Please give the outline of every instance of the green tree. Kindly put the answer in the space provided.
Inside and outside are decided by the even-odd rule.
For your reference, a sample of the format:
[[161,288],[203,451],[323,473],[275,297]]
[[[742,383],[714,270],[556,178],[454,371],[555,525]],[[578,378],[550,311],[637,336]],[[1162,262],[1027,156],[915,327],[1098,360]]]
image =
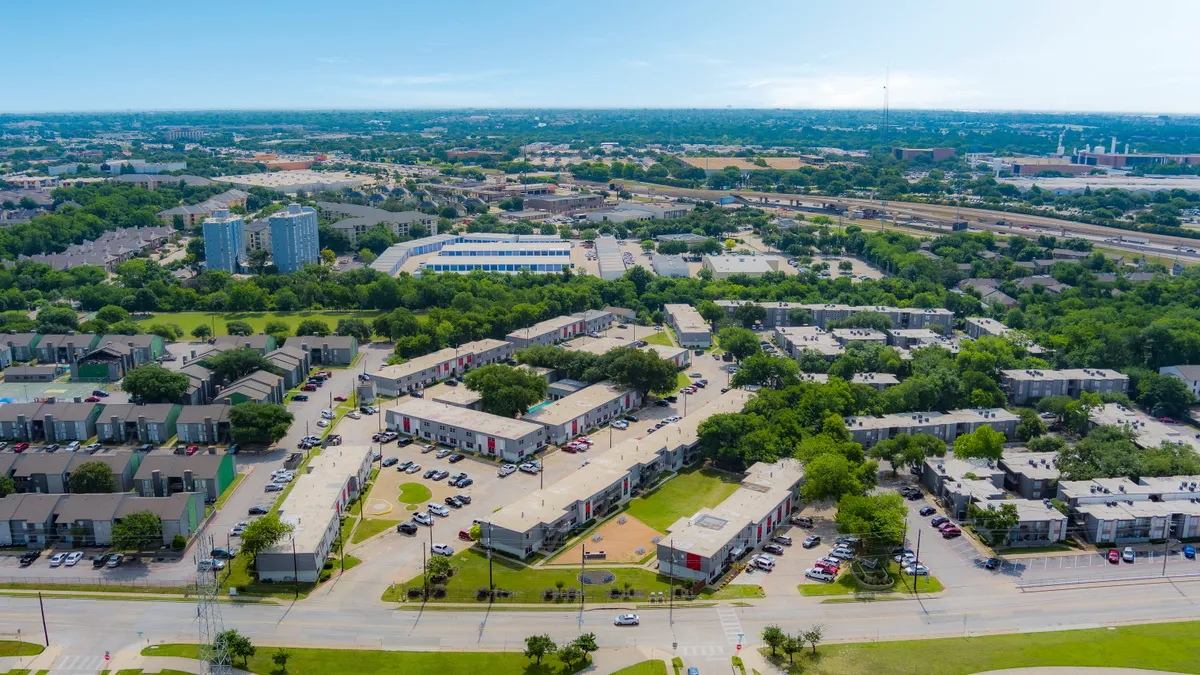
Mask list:
[[130,320],[131,316],[128,311],[118,306],[112,305],[106,305],[98,310],[96,314],[96,318],[105,322],[111,325],[118,322]]
[[997,508],[990,504],[987,508],[981,508],[972,503],[968,507],[968,517],[974,520],[978,529],[988,532],[993,544],[997,546],[1003,545],[1006,541],[1010,531],[1019,524],[1020,518],[1015,504],[1004,503]]
[[696,304],[695,308],[702,318],[710,324],[710,327],[715,327],[716,323],[726,317],[726,313],[724,309],[711,300],[702,300]]
[[337,334],[345,336],[353,336],[361,343],[369,342],[373,332],[371,325],[362,319],[354,318],[348,318],[344,319],[340,319],[337,324]]
[[907,510],[901,496],[897,494],[862,495],[847,493],[838,500],[835,521],[839,532],[857,535],[870,544],[881,546],[898,546],[903,540]]
[[748,357],[761,351],[758,336],[753,332],[744,328],[731,327],[723,329],[717,334],[721,348],[732,355],[739,363]]
[[564,646],[558,650],[559,659],[566,665],[569,671],[575,663],[586,658],[586,654],[573,642]]
[[0,499],[16,492],[15,481],[10,477],[6,475],[0,475]]
[[743,361],[739,370],[732,378],[732,384],[736,387],[742,387],[748,385],[756,385],[776,389],[782,389],[795,385],[800,381],[799,377],[800,371],[798,363],[793,359],[769,356],[765,354],[759,353],[750,356]]
[[619,384],[638,390],[643,397],[650,393],[665,394],[674,391],[677,385],[677,370],[673,362],[662,358],[655,352],[624,347],[611,350],[602,357],[600,366],[608,378]]
[[256,648],[248,638],[235,629],[228,629],[218,634],[214,641],[214,645],[225,647],[233,659],[242,658],[244,667],[248,665],[248,659],[252,657],[256,654]]
[[844,272],[850,272],[853,268],[853,263],[849,260],[841,260],[838,265],[839,269]]
[[527,658],[535,659],[535,663],[540,664],[543,657],[555,653],[558,649],[557,644],[546,634],[540,635],[533,635],[526,638],[525,643],[526,647],[524,653]]
[[318,319],[304,319],[297,325],[296,332],[296,336],[327,336],[331,334],[330,326],[325,321]]
[[148,548],[153,549],[162,545],[162,524],[159,516],[148,510],[144,510],[128,514],[115,521],[112,527],[110,539],[112,548],[123,551],[139,551]]
[[594,633],[587,633],[579,635],[572,643],[583,652],[585,656],[598,651],[599,647]]
[[264,333],[275,338],[277,343],[282,343],[284,339],[290,335],[291,331],[290,325],[285,321],[275,319],[266,321]]
[[812,322],[813,316],[811,311],[805,308],[798,307],[789,309],[788,314],[789,324],[793,326],[807,325]]
[[427,561],[425,567],[426,576],[430,579],[438,577],[449,577],[453,572],[453,567],[448,557],[440,556],[431,556]]
[[1016,430],[1017,437],[1021,440],[1027,442],[1034,438],[1047,433],[1048,427],[1035,411],[1028,409],[1021,409],[1019,412],[1019,421]]
[[[319,254],[322,265],[333,265],[336,261],[336,253],[327,247],[321,249]],[[377,224],[376,228],[387,231],[386,227]]]
[[777,625],[772,624],[765,627],[762,632],[762,637],[763,643],[770,647],[772,656],[776,655],[777,650],[783,646],[787,639],[787,634]]
[[191,331],[191,335],[199,340],[204,340],[211,336],[212,332],[208,324],[199,324]]
[[766,319],[766,309],[761,305],[753,303],[743,303],[735,308],[733,318],[740,323],[745,328],[751,328]]
[[44,334],[59,334],[72,332],[78,330],[78,320],[75,311],[67,307],[55,306],[44,307],[39,311],[36,318],[37,324],[37,332]]
[[68,482],[69,492],[76,494],[113,493],[117,491],[118,485],[110,467],[106,463],[98,461],[89,461],[81,464],[71,472]]
[[818,623],[811,626],[809,630],[803,632],[803,639],[812,646],[812,651],[815,656],[818,645],[823,641],[825,628],[824,625]]
[[580,232],[580,240],[585,241],[594,242],[598,235],[597,231],[594,229],[588,228],[590,229],[585,229]]
[[226,332],[228,335],[247,336],[254,334],[254,328],[247,322],[239,320],[233,320],[226,323]]
[[1026,447],[1032,452],[1058,452],[1067,447],[1066,441],[1060,436],[1041,436],[1030,439]]
[[794,662],[794,655],[802,651],[805,643],[805,641],[802,634],[794,636],[790,635],[785,635],[782,643],[781,648],[788,657],[790,664]]
[[241,537],[241,552],[254,558],[260,553],[269,550],[294,531],[294,526],[281,520],[277,513],[269,513],[256,520],[252,521],[245,529]]
[[146,327],[146,332],[150,334],[160,336],[166,341],[174,341],[183,336],[181,332],[177,327],[170,324],[160,323],[154,323]]
[[971,433],[958,436],[954,443],[954,455],[960,459],[973,458],[981,458],[993,460],[999,460],[1002,456],[1004,449],[1003,445],[1006,439],[1004,434],[993,429],[989,426],[985,425],[980,427]]
[[203,365],[221,378],[233,381],[259,370],[265,370],[279,375],[278,368],[256,350],[249,348],[237,348],[223,351],[207,357],[202,361]]
[[231,406],[229,411],[230,431],[233,441],[239,444],[267,445],[276,442],[285,436],[294,420],[293,414],[280,404],[262,404],[247,402]]
[[1176,377],[1153,373],[1149,373],[1140,379],[1136,386],[1137,402],[1148,410],[1155,416],[1180,416],[1192,405],[1196,402],[1196,397],[1192,394],[1184,380]]
[[248,254],[248,266],[252,272],[257,275],[261,275],[270,262],[270,252],[264,248],[259,248],[250,251]]
[[379,258],[374,252],[367,248],[363,248],[358,253],[358,260],[364,265],[369,265]]
[[158,364],[151,363],[132,370],[127,373],[121,385],[122,389],[132,397],[139,397],[146,403],[182,403],[190,384],[188,376],[180,372],[171,371]]
[[291,657],[291,653],[287,650],[282,648],[277,648],[275,652],[272,655],[272,661],[278,668],[279,673],[282,675],[286,675],[287,671],[287,665]]
[[856,468],[844,455],[833,453],[823,453],[810,460],[804,469],[807,479],[801,489],[801,496],[807,502],[815,502],[830,499],[836,500],[845,495],[860,495],[863,491],[863,486],[856,472]]
[[547,381],[527,368],[516,368],[500,364],[489,364],[468,373],[463,380],[468,388],[481,394],[481,405],[485,412],[504,417],[514,417],[525,414],[531,406],[545,399],[547,394]]

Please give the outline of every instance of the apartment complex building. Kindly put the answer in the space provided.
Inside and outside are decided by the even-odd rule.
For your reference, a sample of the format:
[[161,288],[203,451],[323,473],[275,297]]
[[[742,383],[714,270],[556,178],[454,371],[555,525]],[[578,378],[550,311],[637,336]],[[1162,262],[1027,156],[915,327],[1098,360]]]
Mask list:
[[414,358],[402,364],[385,367],[371,376],[380,395],[392,397],[424,388],[441,380],[456,376],[482,366],[505,361],[511,358],[515,350],[513,342],[485,339],[464,344],[457,348],[446,348],[433,353]]
[[925,433],[935,436],[950,445],[959,435],[970,433],[983,426],[988,426],[1010,438],[1015,432],[1019,417],[1003,408],[986,409],[964,409],[941,412],[936,411],[892,414],[876,417],[847,417],[845,423],[855,442],[862,444],[865,449],[883,440],[901,434]]
[[716,304],[724,309],[729,317],[733,318],[738,307],[744,304],[757,304],[765,309],[765,316],[761,323],[764,328],[793,325],[789,317],[789,312],[793,309],[804,309],[811,315],[810,324],[824,328],[828,328],[831,322],[843,320],[857,313],[868,312],[883,314],[891,320],[893,328],[905,329],[938,327],[943,334],[948,334],[953,327],[954,313],[944,308],[900,308],[885,306],[857,306],[834,304],[811,304],[784,302],[751,303],[746,301],[732,300],[716,300]]
[[709,325],[693,306],[682,304],[665,304],[664,309],[667,325],[674,331],[679,342],[682,346],[692,348],[709,348],[712,344],[712,333]]
[[559,445],[606,422],[614,420],[640,405],[642,399],[641,392],[608,382],[601,382],[552,402],[526,414],[523,419],[546,427],[548,442]]
[[239,273],[246,259],[246,252],[244,236],[244,222],[241,216],[233,215],[226,209],[218,209],[203,221],[202,232],[205,247],[206,269],[211,270],[221,270],[232,274]]
[[547,446],[549,434],[545,426],[528,421],[502,417],[464,407],[423,399],[406,399],[397,406],[386,411],[385,420],[388,428],[399,433],[511,462],[522,461]]
[[318,221],[316,210],[293,203],[288,205],[285,211],[273,214],[269,218],[272,261],[282,274],[286,274],[298,271],[308,264],[315,264],[319,262]]
[[614,315],[610,312],[599,310],[587,310],[573,314],[553,318],[538,323],[532,326],[510,332],[505,339],[519,349],[534,345],[552,345],[572,338],[578,335],[607,330],[614,322]]
[[1084,391],[1099,394],[1128,392],[1129,376],[1110,369],[1081,368],[1061,370],[1017,369],[1001,371],[1001,385],[1012,404],[1019,405],[1047,396],[1069,396],[1076,399]]

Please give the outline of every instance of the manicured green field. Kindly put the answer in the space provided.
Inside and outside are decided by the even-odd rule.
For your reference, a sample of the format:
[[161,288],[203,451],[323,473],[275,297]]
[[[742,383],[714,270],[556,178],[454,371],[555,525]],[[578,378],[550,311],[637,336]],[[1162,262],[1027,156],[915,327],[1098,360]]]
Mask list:
[[673,342],[669,333],[669,329],[664,328],[662,331],[655,331],[649,335],[641,338],[650,344],[654,344],[666,346],[675,346],[675,343]]
[[[959,638],[819,646],[816,658],[810,648],[796,658],[791,672],[815,675],[845,675],[849,673],[870,673],[874,675],[966,675],[985,671],[1025,667],[1067,667],[1132,668],[1183,673],[1200,673],[1200,622],[1154,624],[1084,630]],[[787,666],[787,658],[783,655],[781,665]]]
[[[568,675],[583,669],[588,663],[577,663],[569,668],[553,655],[546,657],[539,666],[519,652],[415,652],[364,650],[336,650],[288,648],[291,657],[287,664],[287,672],[304,675],[393,675],[397,673],[408,675],[478,675],[483,672],[492,675]],[[196,658],[199,649],[194,644],[167,644],[148,647],[141,652],[147,656],[170,656]],[[249,659],[248,670],[260,675],[271,675],[279,670],[271,660],[276,648],[259,647],[255,656]],[[236,660],[235,667],[243,668],[242,661]]]
[[666,665],[664,661],[660,660],[649,660],[625,668],[617,671],[612,675],[666,675]]
[[627,513],[637,518],[650,527],[661,532],[681,517],[692,515],[703,508],[716,506],[735,491],[741,482],[732,475],[706,469],[688,471],[669,480],[649,495],[635,499],[628,504]]
[[351,543],[357,544],[389,529],[393,529],[401,521],[395,520],[378,519],[373,518],[362,520],[355,529],[351,539]]
[[28,642],[11,640],[0,640],[0,657],[29,656],[40,654],[45,648],[38,644]]
[[400,485],[399,501],[408,504],[421,504],[426,502],[432,498],[432,492],[428,487],[419,483],[411,482]]
[[277,320],[286,322],[293,333],[300,322],[306,319],[316,319],[325,321],[333,331],[339,319],[358,318],[371,322],[381,313],[377,311],[297,311],[295,312],[259,312],[237,313],[187,312],[175,313],[159,313],[138,323],[143,326],[155,323],[178,324],[183,331],[186,339],[190,339],[191,331],[197,326],[202,324],[212,327],[215,321],[216,335],[227,335],[226,322],[236,320],[245,321],[257,332],[265,331],[267,321]]

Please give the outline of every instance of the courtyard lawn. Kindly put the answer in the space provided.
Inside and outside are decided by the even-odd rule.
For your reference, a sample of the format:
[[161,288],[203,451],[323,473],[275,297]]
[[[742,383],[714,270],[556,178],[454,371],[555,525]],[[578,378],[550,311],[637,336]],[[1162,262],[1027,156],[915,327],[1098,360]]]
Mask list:
[[331,330],[335,330],[339,319],[358,318],[370,322],[380,315],[380,311],[314,311],[222,313],[202,312],[159,313],[138,323],[144,327],[154,323],[178,324],[185,334],[184,340],[191,340],[191,330],[200,325],[208,325],[211,329],[215,319],[216,335],[227,335],[226,322],[236,320],[245,321],[257,332],[265,331],[267,320],[277,320],[286,322],[293,334],[300,322],[306,319],[316,319],[325,321]]
[[45,649],[40,645],[23,641],[7,640],[0,640],[0,657],[34,656],[41,653]]
[[[490,675],[568,675],[584,669],[590,662],[584,661],[568,667],[554,655],[546,656],[539,666],[519,652],[414,652],[367,650],[342,650],[299,648],[287,648],[292,657],[287,664],[287,671],[293,673],[331,675],[392,675],[399,672],[408,675],[475,675],[486,672]],[[198,648],[193,644],[165,644],[147,647],[141,653],[146,656],[167,656],[197,658]],[[248,670],[259,675],[271,675],[280,671],[271,660],[276,648],[259,647],[257,653],[248,660]],[[243,668],[243,662],[235,658],[234,667]]]
[[652,528],[661,532],[680,518],[693,515],[703,508],[715,506],[733,493],[740,484],[740,479],[729,474],[708,469],[693,469],[671,478],[649,494],[635,499],[629,503],[626,512]]
[[666,346],[676,346],[670,334],[670,330],[665,328],[660,331],[655,331],[648,336],[642,338],[648,343]]
[[371,518],[369,519],[362,519],[354,530],[350,543],[356,544],[360,543],[386,530],[395,528],[401,521],[395,520],[391,520]]
[[[497,602],[537,603],[548,602],[542,599],[543,591],[556,589],[556,583],[563,582],[563,591],[579,588],[578,568],[535,569],[501,555],[493,555],[493,581],[497,589],[515,592],[515,597],[497,598]],[[485,553],[477,548],[461,549],[459,545],[467,542],[453,542],[452,546],[459,551],[450,559],[457,572],[446,582],[446,595],[431,602],[474,602],[477,589],[486,589],[489,581],[489,564]],[[641,568],[611,568],[615,578],[611,584],[587,586],[587,602],[609,601],[609,592],[614,588],[624,590],[626,584],[642,594],[634,600],[645,601],[645,592],[653,591],[669,592],[672,585],[668,578]],[[404,592],[402,586],[398,585],[384,592],[382,599],[386,602],[402,601]],[[405,583],[406,587],[421,587],[423,578],[419,575]],[[608,570],[601,561],[587,566],[589,570]],[[565,599],[556,602],[563,603],[573,602]]]
[[423,504],[432,498],[432,492],[427,486],[414,482],[403,483],[399,487],[399,501],[408,504]]
[[[1194,656],[1200,652],[1200,622],[1181,622],[1069,631],[1044,632],[959,638],[830,645],[821,645],[815,658],[810,647],[797,656],[790,672],[808,675],[844,675],[848,673],[870,673],[874,675],[961,675],[1001,669],[1035,667],[1055,667],[1130,668],[1181,673],[1200,673],[1200,662]],[[778,656],[775,662],[787,668],[787,656]],[[770,649],[762,652],[769,657]]]
[[675,387],[677,392],[682,389],[692,384],[691,380],[686,373],[680,371],[677,375],[677,379]]

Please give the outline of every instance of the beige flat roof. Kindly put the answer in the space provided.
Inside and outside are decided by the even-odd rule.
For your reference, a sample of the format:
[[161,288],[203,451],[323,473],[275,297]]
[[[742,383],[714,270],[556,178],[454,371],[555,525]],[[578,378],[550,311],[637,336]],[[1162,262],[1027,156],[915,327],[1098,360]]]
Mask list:
[[427,398],[417,399],[408,398],[393,408],[387,409],[386,416],[389,422],[396,417],[405,415],[466,430],[514,440],[524,438],[539,431],[542,427],[537,424],[436,402]]
[[666,304],[663,309],[671,315],[678,329],[683,332],[705,332],[710,331],[710,326],[703,318],[694,307],[684,304]]
[[579,391],[562,398],[526,415],[524,419],[547,425],[556,425],[563,424],[631,393],[635,390],[606,381],[591,385]]
[[[356,476],[359,469],[373,450],[368,446],[330,446],[310,459],[305,473],[300,474],[279,509],[280,519],[294,525],[293,535],[298,553],[315,551],[331,520],[337,515],[336,506],[342,491],[352,476]],[[291,552],[291,538],[270,549],[272,553]]]

